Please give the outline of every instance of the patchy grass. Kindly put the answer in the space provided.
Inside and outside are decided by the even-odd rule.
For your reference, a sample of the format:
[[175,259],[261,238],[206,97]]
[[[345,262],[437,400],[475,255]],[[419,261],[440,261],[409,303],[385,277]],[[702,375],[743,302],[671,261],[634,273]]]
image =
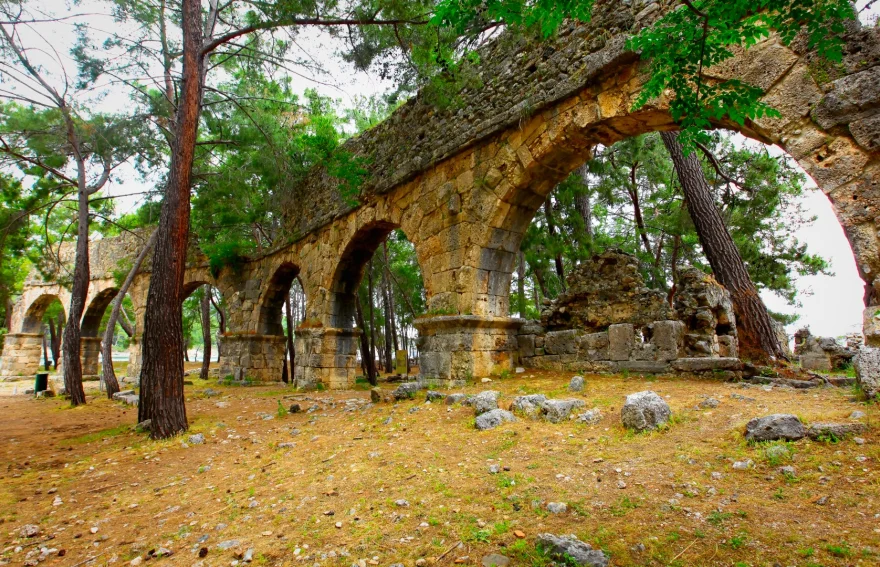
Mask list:
[[[828,567],[874,563],[880,540],[871,517],[880,511],[879,448],[873,429],[864,434],[866,446],[851,441],[746,444],[741,431],[749,418],[774,413],[797,413],[806,421],[845,421],[854,408],[868,412],[867,423],[877,423],[878,406],[852,403],[849,391],[826,389],[804,391],[752,388],[714,381],[587,375],[585,392],[576,394],[566,391],[572,373],[532,372],[462,388],[463,392],[499,389],[505,407],[515,395],[537,392],[583,399],[588,407],[603,408],[599,424],[549,423],[524,418],[488,432],[474,431],[472,408],[410,401],[373,406],[345,404],[353,398],[368,400],[366,391],[300,393],[281,386],[227,387],[196,379],[187,389],[190,433],[204,433],[207,443],[183,448],[188,436],[158,442],[131,432],[137,410],[92,396],[87,406],[69,412],[65,401],[0,396],[0,456],[8,466],[0,475],[0,516],[7,535],[1,547],[14,566],[25,560],[12,552],[20,524],[37,523],[67,555],[55,563],[74,565],[106,550],[99,562],[117,556],[123,562],[163,545],[176,552],[162,563],[190,565],[199,559],[189,551],[206,545],[210,564],[230,564],[243,549],[254,548],[254,564],[347,566],[376,557],[380,566],[445,556],[438,565],[450,565],[465,555],[472,566],[487,552],[502,553],[518,566],[547,567],[552,563],[533,543],[537,533],[577,534],[582,540],[611,553],[614,566],[822,565]],[[635,435],[621,427],[618,413],[626,395],[643,389],[655,389],[672,407],[674,419],[665,430]],[[691,410],[706,394],[721,400],[719,408],[701,413]],[[567,502],[567,513],[548,514],[547,502]],[[292,402],[317,411],[280,415]],[[239,539],[240,549],[218,550],[218,542]],[[732,462],[753,459],[750,470],[733,471]],[[790,463],[797,475],[786,477],[777,470]],[[200,392],[210,386],[222,395],[206,399]],[[488,473],[490,463],[511,469]],[[96,537],[105,533],[110,539],[95,546]],[[93,524],[100,528],[94,538],[87,531]],[[738,393],[755,401],[731,398]],[[56,494],[64,503],[52,506]]]

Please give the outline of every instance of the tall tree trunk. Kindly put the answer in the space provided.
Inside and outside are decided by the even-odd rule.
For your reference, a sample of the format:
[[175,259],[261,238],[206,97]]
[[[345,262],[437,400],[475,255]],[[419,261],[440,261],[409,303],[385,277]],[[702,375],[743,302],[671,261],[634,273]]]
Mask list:
[[517,287],[518,309],[519,316],[524,319],[525,315],[525,256],[523,250],[518,250],[517,275]]
[[373,262],[371,257],[368,264],[368,300],[369,304],[370,332],[371,337],[370,344],[370,364],[375,373],[376,347],[376,337],[374,311],[373,282]]
[[371,351],[368,338],[359,297],[356,297],[356,311],[357,323],[361,331],[360,337],[361,355],[366,375],[369,383],[374,386],[378,384],[374,364],[374,358],[370,356]]
[[202,49],[201,2],[197,0],[181,0],[183,50],[182,59],[182,80],[174,128],[170,166],[158,230],[158,236],[152,264],[153,270],[147,300],[143,341],[143,360],[138,421],[151,419],[151,437],[159,440],[188,430],[183,383],[183,356],[182,316],[183,286],[189,236],[191,178],[202,98],[203,64]]
[[61,361],[61,340],[62,330],[66,322],[63,310],[59,310],[57,318],[55,330],[52,342],[51,348],[53,355],[53,369],[57,371],[58,366]]
[[48,354],[47,342],[46,337],[46,326],[45,324],[41,327],[42,341],[42,345],[44,364],[44,370],[48,371],[50,368],[50,364]]
[[[48,321],[50,338],[50,342],[49,346],[52,353],[53,361],[53,370],[57,370],[57,366],[60,358],[59,354],[60,346],[54,322],[51,318]],[[63,325],[59,325],[59,329],[63,327]]]
[[285,301],[285,313],[287,325],[287,350],[289,354],[289,383],[295,384],[295,362],[296,356],[294,338],[294,319],[292,315],[291,302],[289,292]]
[[216,312],[218,317],[218,323],[217,362],[219,363],[222,352],[222,342],[220,339],[226,332],[226,316],[220,305],[214,300],[213,289],[210,297],[210,301]]
[[[579,214],[583,222],[584,228],[584,237],[588,245],[588,249],[592,251],[592,240],[593,236],[592,221],[592,208],[589,189],[576,195],[575,200],[575,207]],[[589,179],[588,168],[585,163],[579,170],[579,173],[585,186],[588,187]]]
[[[551,239],[555,240],[556,230],[551,201],[551,198],[548,197],[544,204],[545,217],[547,221],[548,231]],[[565,275],[563,261],[561,253],[557,253],[554,257],[555,268],[562,291],[566,291]]]
[[388,261],[387,240],[383,242],[383,248],[385,261],[386,291],[388,297],[391,326],[391,333],[393,341],[393,347],[396,357],[396,353],[399,349],[398,334],[399,330],[397,324],[394,303],[393,292],[390,279],[392,275]]
[[630,179],[630,186],[626,188],[629,197],[634,211],[634,216],[637,228],[638,234],[645,249],[646,254],[652,256],[652,250],[641,210],[636,173],[639,164],[636,160],[631,166]]
[[12,323],[12,313],[14,305],[11,299],[7,297],[5,301],[5,327],[8,333],[14,332],[11,327]]
[[661,137],[671,156],[684,192],[689,212],[699,237],[704,252],[718,281],[730,292],[737,320],[740,349],[742,354],[760,359],[785,357],[768,312],[751,280],[740,254],[727,229],[716,207],[696,153],[685,156],[677,132],[662,132]]
[[[135,259],[131,268],[112,303],[112,307],[102,341],[102,374],[106,389],[108,398],[112,399],[113,394],[117,393],[120,389],[112,361],[112,347],[116,323],[119,319],[120,314],[124,314],[123,301],[136,275],[139,271],[145,258],[156,242],[157,233],[155,229]],[[132,331],[129,336],[133,335]]]
[[392,349],[392,329],[391,318],[390,297],[388,291],[388,284],[387,245],[383,241],[383,263],[382,278],[380,284],[381,291],[383,299],[384,327],[384,349],[386,374],[390,374],[393,372]]
[[203,357],[200,375],[201,380],[208,380],[212,345],[210,311],[210,297],[211,289],[205,285],[201,299],[201,319],[203,343]]
[[[82,379],[82,362],[80,357],[81,343],[81,321],[87,297],[90,279],[89,252],[89,192],[86,186],[86,177],[85,164],[81,156],[77,158],[78,179],[78,224],[75,260],[70,302],[67,321],[63,331],[62,348],[64,385],[72,406],[77,406],[86,403]],[[72,122],[68,122],[68,129],[73,130]],[[70,134],[69,138],[75,141],[75,134]],[[79,154],[78,146],[75,151]],[[72,143],[77,146],[77,142]]]

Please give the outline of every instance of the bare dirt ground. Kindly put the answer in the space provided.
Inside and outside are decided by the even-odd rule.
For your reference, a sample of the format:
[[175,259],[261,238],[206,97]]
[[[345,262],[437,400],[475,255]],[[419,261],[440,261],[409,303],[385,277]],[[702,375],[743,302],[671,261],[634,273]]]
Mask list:
[[[533,372],[460,389],[471,394],[490,388],[501,391],[503,407],[517,394],[540,392],[557,397],[577,397],[604,413],[598,425],[521,420],[484,433],[474,430],[473,408],[424,403],[424,392],[414,401],[371,405],[368,391],[297,393],[279,386],[227,387],[200,381],[186,389],[191,433],[158,443],[133,430],[137,410],[90,394],[88,406],[72,409],[61,399],[38,400],[22,395],[0,397],[0,564],[21,565],[43,558],[41,565],[126,565],[166,547],[172,556],[148,559],[150,564],[233,566],[249,552],[255,565],[478,565],[485,554],[495,552],[511,558],[511,565],[548,565],[533,547],[537,533],[573,534],[610,553],[612,565],[788,566],[877,565],[880,560],[880,490],[877,406],[856,402],[851,391],[838,389],[796,390],[693,380],[587,376],[585,392],[569,394],[569,373]],[[867,412],[861,421],[872,427],[862,439],[749,446],[742,437],[743,426],[751,417],[792,412],[807,423],[821,421],[849,422],[854,410]],[[620,409],[626,394],[649,389],[665,397],[674,412],[673,424],[664,431],[634,435],[620,425]],[[722,401],[718,409],[695,409],[707,395]],[[279,405],[301,404],[303,413],[278,415]],[[40,527],[36,538],[21,537],[20,528],[29,523]],[[549,514],[548,502],[567,503],[566,513]],[[751,459],[751,469],[735,470],[732,463]],[[782,465],[795,466],[795,477],[780,474]],[[205,443],[193,444],[188,436],[203,433]],[[205,397],[208,386],[221,395]]]

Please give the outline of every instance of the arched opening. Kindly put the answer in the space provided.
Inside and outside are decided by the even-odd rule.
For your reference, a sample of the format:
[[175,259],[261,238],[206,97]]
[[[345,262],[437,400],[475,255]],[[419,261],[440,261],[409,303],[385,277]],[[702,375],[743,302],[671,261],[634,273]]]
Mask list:
[[284,337],[283,348],[277,347],[282,359],[279,379],[286,383],[294,383],[296,379],[296,352],[295,347],[296,329],[305,317],[306,297],[299,276],[300,268],[291,262],[283,262],[273,273],[262,295],[258,323],[257,334],[269,337]]
[[204,280],[187,281],[184,287],[184,299],[182,305],[182,324],[184,348],[184,367],[186,372],[197,375],[210,373],[212,361],[216,364],[222,354],[222,335],[225,331],[225,323],[226,319],[222,296],[216,288]]
[[46,371],[57,370],[61,361],[61,344],[63,329],[66,322],[66,314],[64,306],[57,295],[49,294],[44,294],[39,297],[29,306],[24,318],[21,331],[24,334],[39,334],[39,353],[38,357],[39,367]]
[[[621,250],[635,259],[640,285],[666,299],[673,318],[687,310],[675,303],[683,286],[693,285],[694,281],[679,282],[679,273],[690,267],[711,271],[685,202],[673,164],[658,134],[649,133],[593,146],[580,160],[566,159],[568,176],[560,179],[558,170],[547,170],[540,180],[557,182],[539,207],[516,207],[502,226],[518,229],[531,212],[531,222],[522,235],[510,289],[511,311],[553,329],[562,329],[566,322],[587,327],[587,332],[599,330],[589,326],[600,307],[592,305],[589,315],[575,313],[579,295],[596,303],[595,266],[582,267],[611,250]],[[849,243],[839,234],[838,254],[831,258],[815,255],[793,232],[809,226],[815,211],[803,208],[816,186],[794,158],[775,147],[767,146],[730,131],[712,131],[710,141],[696,148],[715,204],[744,261],[750,275],[780,327],[796,320],[795,307],[802,312],[797,279],[806,276],[828,276],[828,259],[845,268],[851,290],[860,284]],[[724,310],[713,309],[711,315],[692,310],[685,321],[686,333],[709,322],[696,320],[698,316],[711,319],[710,340],[686,334],[685,343],[690,356],[698,352],[721,357],[735,351],[737,329]],[[636,329],[636,349],[652,342],[655,333],[651,321]],[[607,309],[621,319],[610,323],[629,323],[629,306],[609,305]],[[850,306],[849,320],[861,319],[859,306]],[[817,192],[827,216],[831,209],[826,197]],[[630,274],[608,271],[617,280],[629,278]],[[772,307],[786,307],[786,313],[772,313]],[[524,194],[536,195],[532,189],[523,189]],[[774,294],[778,301],[766,302]]]
[[418,371],[417,333],[413,323],[425,310],[425,288],[414,246],[397,224],[378,220],[361,228],[353,237],[341,256],[333,280],[330,313],[331,324],[338,329],[359,329],[356,359],[363,377],[368,380],[371,375],[406,375]]

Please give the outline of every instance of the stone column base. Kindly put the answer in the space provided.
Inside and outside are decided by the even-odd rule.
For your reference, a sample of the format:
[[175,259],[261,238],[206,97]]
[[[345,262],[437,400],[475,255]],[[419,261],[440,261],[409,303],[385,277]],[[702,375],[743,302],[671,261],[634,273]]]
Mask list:
[[36,373],[41,371],[40,362],[42,354],[42,335],[38,333],[17,333],[5,335],[2,357],[0,361],[0,380],[33,380]]
[[219,375],[221,379],[231,376],[235,380],[244,380],[248,379],[258,382],[281,382],[286,338],[282,336],[227,333],[220,338],[222,344],[219,368]]
[[301,388],[316,387],[319,383],[330,389],[347,389],[353,387],[358,370],[356,355],[361,329],[350,329],[311,327],[296,329],[295,346],[296,358],[295,362],[294,385]]
[[512,371],[517,351],[517,333],[524,320],[502,317],[457,316],[437,316],[417,319],[414,324],[418,331],[420,379],[432,380],[469,380]]
[[81,337],[80,354],[83,378],[83,381],[98,380],[101,372],[100,357],[102,341],[100,337]]
[[125,377],[136,384],[139,384],[141,368],[143,363],[141,338],[133,336],[129,340],[129,363],[127,367]]

